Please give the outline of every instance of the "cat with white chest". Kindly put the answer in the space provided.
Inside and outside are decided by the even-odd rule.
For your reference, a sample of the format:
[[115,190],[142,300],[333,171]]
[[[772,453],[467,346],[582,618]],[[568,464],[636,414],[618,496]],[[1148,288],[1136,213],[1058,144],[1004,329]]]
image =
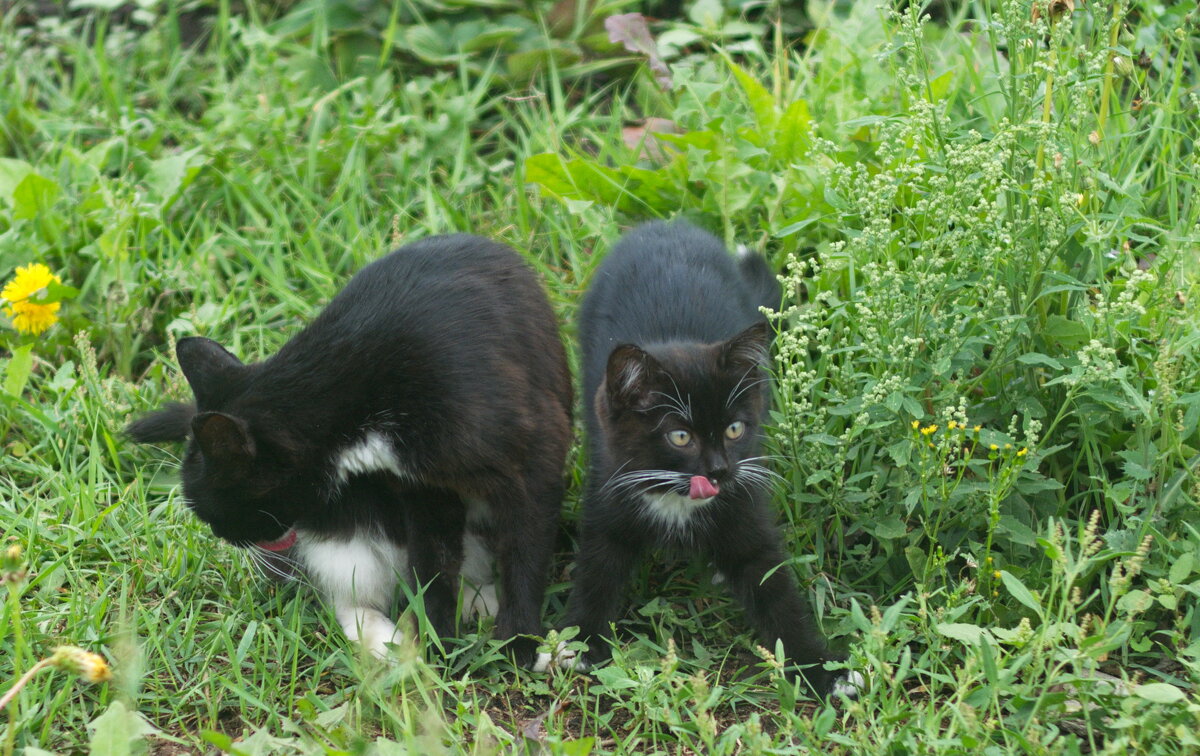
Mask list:
[[[476,236],[450,235],[415,241],[362,269],[316,319],[265,361],[246,365],[210,339],[181,339],[176,355],[195,397],[195,404],[171,404],[130,424],[128,434],[138,442],[189,441],[181,470],[187,506],[219,536],[277,569],[294,561],[332,605],[347,636],[380,656],[400,635],[389,614],[400,579],[422,588],[427,616],[439,634],[453,633],[460,576],[476,586],[464,606],[496,615],[497,636],[541,635],[540,614],[563,492],[563,465],[571,440],[571,386],[565,355],[551,307],[534,273],[512,249]],[[519,637],[512,644],[519,663],[531,664],[537,642]],[[498,566],[499,585],[493,585],[493,558]]]
[[612,249],[596,271],[579,317],[589,472],[583,503],[580,543],[565,625],[579,625],[582,639],[590,641],[586,664],[607,658],[611,623],[618,619],[628,577],[647,551],[660,546],[711,559],[742,606],[761,641],[772,650],[779,639],[789,659],[819,694],[829,692],[838,677],[822,665],[833,658],[791,574],[771,508],[769,478],[762,454],[763,423],[771,402],[768,369],[772,331],[758,308],[779,306],[780,287],[761,257],[745,253],[735,260],[715,237],[684,222],[647,224],[632,230]]

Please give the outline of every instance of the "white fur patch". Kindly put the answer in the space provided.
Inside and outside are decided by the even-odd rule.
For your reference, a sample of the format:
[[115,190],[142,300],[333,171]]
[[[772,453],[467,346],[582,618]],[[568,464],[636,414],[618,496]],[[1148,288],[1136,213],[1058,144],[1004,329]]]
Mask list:
[[850,699],[856,699],[859,695],[865,686],[865,678],[860,672],[853,670],[849,670],[844,674],[835,679],[832,689],[831,695],[835,697],[844,696]]
[[589,669],[590,665],[583,656],[575,651],[566,648],[566,642],[560,642],[553,653],[543,652],[539,653],[532,667],[532,672],[543,673],[552,668],[568,669],[575,671],[584,672]]
[[736,247],[736,253],[739,258],[745,258],[750,257],[756,254],[750,247],[744,244],[738,244]]
[[394,623],[377,610],[363,607],[346,607],[336,609],[335,613],[347,637],[350,641],[359,643],[362,647],[376,657],[382,659],[388,657],[388,644],[400,644],[403,640],[403,633],[396,628]]
[[672,493],[642,493],[643,511],[670,530],[678,531],[684,529],[698,510],[716,497],[693,499],[686,495],[670,492]]
[[361,440],[342,449],[335,458],[335,474],[339,483],[344,483],[353,476],[377,472],[387,472],[399,477],[406,477],[406,473],[389,439],[381,433],[372,431],[367,433]]
[[298,557],[311,581],[333,606],[339,621],[350,640],[361,642],[363,646],[378,656],[386,655],[386,643],[395,642],[400,636],[394,624],[381,613],[391,605],[399,575],[408,573],[407,551],[380,533],[357,533],[349,539],[322,539],[304,531],[298,531],[295,549]]
[[[498,601],[493,567],[494,558],[486,540],[480,535],[469,531],[464,534],[463,549],[463,560],[460,574],[464,580],[463,591],[463,613],[465,618],[494,617],[498,611]],[[470,508],[468,508],[468,520],[470,517]]]

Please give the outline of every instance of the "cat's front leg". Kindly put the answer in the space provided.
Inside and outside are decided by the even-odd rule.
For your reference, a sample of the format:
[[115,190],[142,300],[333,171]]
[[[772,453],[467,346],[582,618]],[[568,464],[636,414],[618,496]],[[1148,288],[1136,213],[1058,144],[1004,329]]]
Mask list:
[[384,613],[393,601],[398,575],[407,573],[407,555],[405,550],[381,533],[370,530],[357,532],[349,537],[327,537],[303,531],[298,532],[295,550],[297,557],[313,584],[332,605],[338,621],[349,640],[359,643],[377,658],[387,657],[388,645],[402,641],[402,634]]
[[788,663],[800,666],[800,672],[818,695],[826,695],[840,675],[823,669],[824,662],[837,658],[829,650],[823,635],[814,622],[807,601],[801,596],[784,554],[778,543],[778,534],[764,513],[744,510],[717,529],[721,536],[711,541],[715,566],[726,576],[731,592],[742,605],[759,639],[769,649],[774,650],[776,640],[782,641]]
[[366,607],[354,606],[335,606],[335,614],[348,640],[358,643],[367,651],[377,658],[382,659],[388,657],[388,645],[402,643],[403,634],[390,619],[378,610]]
[[458,575],[462,564],[465,528],[465,506],[457,493],[445,489],[423,488],[414,493],[406,509],[406,530],[408,538],[409,563],[418,589],[423,589],[423,605],[427,619],[439,636],[444,638],[453,636],[459,584]]

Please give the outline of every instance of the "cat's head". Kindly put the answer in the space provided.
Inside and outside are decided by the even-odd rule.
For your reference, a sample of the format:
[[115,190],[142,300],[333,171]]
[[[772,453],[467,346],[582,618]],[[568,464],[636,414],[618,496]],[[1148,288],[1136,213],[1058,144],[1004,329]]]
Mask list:
[[767,472],[754,458],[759,454],[761,426],[769,401],[767,367],[771,330],[764,320],[723,342],[714,344],[676,343],[646,347],[630,344],[615,347],[608,359],[604,381],[597,392],[595,408],[608,454],[617,470],[606,484],[642,493],[676,493],[704,503],[726,489],[766,483]]
[[216,342],[202,338],[181,339],[175,352],[195,397],[195,405],[171,404],[128,425],[127,432],[137,442],[153,442],[188,439],[182,467],[183,491],[188,507],[220,537],[241,547],[255,544],[277,550],[285,547],[304,505],[313,499],[313,476],[304,474],[299,445],[283,428],[245,399],[243,389],[250,369]]

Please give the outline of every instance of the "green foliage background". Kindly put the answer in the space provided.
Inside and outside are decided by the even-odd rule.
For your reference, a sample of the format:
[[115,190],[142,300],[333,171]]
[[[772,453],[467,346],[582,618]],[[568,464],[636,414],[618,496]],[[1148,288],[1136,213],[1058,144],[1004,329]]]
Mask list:
[[[931,6],[819,3],[800,9],[705,0],[646,10],[625,2],[377,4],[313,0],[285,6],[146,3],[134,11],[92,0],[64,18],[15,4],[0,25],[0,276],[39,260],[64,279],[62,322],[36,341],[0,330],[10,377],[26,348],[35,358],[27,384],[0,398],[0,529],[23,555],[7,572],[0,622],[0,684],[66,641],[109,654],[118,680],[92,689],[44,674],[5,713],[6,747],[104,753],[178,749],[253,753],[501,751],[532,739],[549,752],[1183,752],[1195,746],[1200,390],[1196,309],[1200,95],[1197,12],[1183,4],[1086,4],[1064,13],[1009,0]],[[404,647],[390,667],[359,659],[306,588],[268,585],[185,513],[175,486],[175,449],[133,449],[118,432],[131,415],[187,393],[170,355],[174,338],[203,333],[250,360],[273,353],[362,265],[402,241],[457,229],[496,237],[524,252],[544,277],[571,341],[574,308],[597,261],[628,224],[681,214],[734,243],[763,248],[784,274],[774,444],[780,503],[797,572],[831,633],[871,679],[859,702],[812,702],[779,676],[703,564],[668,560],[640,571],[615,662],[593,676],[514,671],[482,627],[432,648]],[[607,40],[605,17],[642,9],[665,17],[651,25],[673,86],[659,86],[639,55]],[[572,542],[565,537],[546,611],[548,627],[561,616]],[[573,533],[580,469],[573,460],[563,530]]]

